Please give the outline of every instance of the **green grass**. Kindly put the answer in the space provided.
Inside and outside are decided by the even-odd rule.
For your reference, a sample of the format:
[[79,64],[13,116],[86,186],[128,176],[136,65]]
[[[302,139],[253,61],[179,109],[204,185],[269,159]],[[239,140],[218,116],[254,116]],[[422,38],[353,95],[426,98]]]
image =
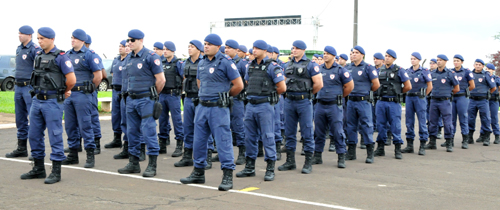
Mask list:
[[12,91],[6,91],[8,92],[3,91],[1,92],[0,93],[0,113],[15,113],[14,94],[14,92]]

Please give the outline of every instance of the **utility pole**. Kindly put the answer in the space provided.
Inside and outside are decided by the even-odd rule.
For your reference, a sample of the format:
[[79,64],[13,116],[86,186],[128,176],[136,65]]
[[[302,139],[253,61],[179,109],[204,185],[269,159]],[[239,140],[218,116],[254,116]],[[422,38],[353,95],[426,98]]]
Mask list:
[[354,15],[353,32],[353,47],[357,46],[358,30],[358,0],[355,0],[354,3]]

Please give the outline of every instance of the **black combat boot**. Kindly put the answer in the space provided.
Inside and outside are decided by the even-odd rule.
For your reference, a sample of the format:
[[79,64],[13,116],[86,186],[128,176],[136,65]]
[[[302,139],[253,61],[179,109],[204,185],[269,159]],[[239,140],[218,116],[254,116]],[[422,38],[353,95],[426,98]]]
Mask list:
[[500,144],[500,135],[495,135],[495,139],[493,143],[496,144]]
[[[276,161],[280,161],[281,159],[281,152],[279,151],[281,147],[281,141],[277,141],[279,142],[275,142],[276,154]],[[239,159],[239,156],[238,157]]]
[[442,133],[443,127],[439,127],[438,129],[438,133],[436,137],[436,139],[442,139],[443,137]]
[[109,148],[120,148],[122,147],[121,134],[122,133],[114,133],[114,139],[109,143],[104,145],[104,148],[108,149]]
[[356,144],[347,144],[348,148],[346,156],[347,161],[348,160],[356,160],[357,156],[356,158]]
[[51,173],[44,181],[45,184],[53,184],[60,181],[61,179],[61,161],[52,161],[52,171]]
[[414,153],[414,139],[407,138],[407,147],[400,151],[403,153]]
[[346,167],[345,162],[345,154],[338,154],[338,168],[344,168]]
[[100,147],[101,147],[100,143],[100,139],[102,138],[98,137],[95,137],[94,139],[96,148],[94,149],[94,153],[95,155],[100,154],[101,150]]
[[211,161],[214,162],[219,162],[219,157],[217,153],[215,156],[211,158]]
[[92,148],[88,148],[90,149],[86,149],[86,155],[87,157],[86,162],[84,166],[84,168],[93,168],[95,164],[95,150]]
[[258,152],[257,157],[262,157],[264,156],[263,145],[262,141],[258,141]]
[[233,147],[236,146],[237,146],[236,138],[236,134],[235,133],[231,131],[232,137],[232,141]]
[[473,135],[474,131],[473,130],[469,130],[468,144],[474,144]]
[[[193,166],[193,160],[192,156],[193,152],[193,149],[188,148],[184,148],[184,151],[182,159],[175,163],[174,164],[175,167],[180,167]],[[208,162],[208,157],[207,160]]]
[[490,138],[491,132],[486,131],[483,135],[483,146],[489,146],[490,144]]
[[395,153],[395,158],[398,159],[402,159],[401,145],[402,144],[398,143],[393,144],[395,145],[395,151],[394,149]]
[[24,157],[28,157],[27,144],[27,139],[18,139],[18,145],[17,149],[12,151],[11,153],[7,153],[6,156],[7,158]]
[[364,142],[364,138],[362,134],[359,143],[360,141],[360,149],[366,149],[366,146]]
[[204,184],[205,182],[205,174],[204,176],[205,169],[201,168],[196,168],[195,166],[192,172],[188,177],[179,179],[181,180],[179,181],[184,184]]
[[305,160],[302,171],[303,174],[310,174],[312,171],[313,153],[311,152],[305,152]]
[[329,152],[336,152],[336,149],[333,136],[330,136],[330,139]]
[[[243,165],[245,162],[245,155],[246,147],[243,145],[242,145],[238,147],[239,149],[238,155],[237,159],[235,163],[237,165]],[[279,154],[281,153],[276,153]]]
[[159,154],[166,154],[167,152],[167,143],[166,145],[167,139],[161,138],[159,138]]
[[316,164],[321,164],[323,163],[322,158],[322,152],[319,152],[315,151],[313,157],[312,163],[313,165]]
[[128,141],[124,141],[123,144],[123,148],[122,152],[118,153],[120,154],[114,155],[114,159],[127,159],[129,158],[128,145]]
[[121,174],[140,173],[141,171],[139,161],[139,157],[137,157],[133,155],[129,155],[129,162],[124,168],[118,169],[118,172]]
[[287,155],[286,162],[282,165],[278,167],[279,172],[280,171],[295,170],[296,168],[295,157],[295,153],[292,151],[288,151],[288,149],[286,153]]
[[419,150],[418,154],[421,155],[423,155],[424,157],[425,153],[425,147],[426,141],[422,141],[421,139],[420,144]]
[[147,167],[143,174],[143,177],[152,177],[156,176],[157,160],[158,155],[149,155],[149,162]]
[[[367,145],[367,149],[366,147],[367,153],[367,157],[365,163],[369,163],[370,164],[374,162],[374,143]],[[382,143],[382,147],[384,146]]]
[[246,164],[244,169],[236,174],[236,177],[251,177],[255,176],[255,160],[249,157],[246,157]]
[[305,145],[303,141],[302,144],[301,155],[304,156],[305,155],[304,146]]
[[461,148],[464,149],[468,149],[469,135],[470,134],[462,134],[463,139]]
[[451,138],[447,138],[445,139],[446,141],[446,151],[449,152],[453,152],[453,148],[452,143],[453,139]]
[[139,161],[144,161],[146,158],[146,146],[145,144],[141,144],[140,153]]
[[476,143],[484,142],[485,135],[483,134],[485,133],[480,133],[480,135],[478,139],[477,138]]
[[385,144],[381,141],[377,142],[377,149],[375,151],[374,156],[385,156],[385,147],[384,149]]
[[212,159],[213,150],[209,149],[208,148],[207,155],[207,160],[206,158],[207,163],[206,167],[203,169],[208,170],[212,168],[213,157]]
[[[82,141],[83,141],[81,137],[79,140],[79,147],[77,149],[78,152],[82,152],[83,150]],[[70,148],[69,147],[64,149],[64,153],[68,153],[70,152]]]
[[70,148],[70,152],[67,157],[63,162],[62,160],[62,165],[66,165],[79,164],[78,151],[79,150],[75,149]]
[[217,146],[214,140],[214,144],[213,142],[214,146],[213,153],[218,153],[217,150]]
[[426,149],[434,150],[437,149],[436,145],[436,141],[437,137],[435,136],[430,136],[429,139],[430,139],[428,144],[425,146],[425,150]]
[[184,140],[177,140],[175,151],[172,153],[172,157],[178,157],[182,155],[183,141]]
[[34,159],[34,165],[32,169],[32,170],[27,173],[22,174],[20,178],[24,180],[25,179],[31,179],[46,178],[46,173],[44,165],[44,159]]
[[267,163],[266,172],[264,178],[265,181],[273,181],[275,176],[274,169],[275,171],[275,162],[277,161],[272,160],[268,160],[266,161]]
[[387,139],[385,143],[386,146],[390,146],[393,138],[392,133],[389,129],[387,132]]
[[233,170],[231,169],[223,169],[223,176],[221,184],[219,186],[219,191],[227,191],[233,188]]

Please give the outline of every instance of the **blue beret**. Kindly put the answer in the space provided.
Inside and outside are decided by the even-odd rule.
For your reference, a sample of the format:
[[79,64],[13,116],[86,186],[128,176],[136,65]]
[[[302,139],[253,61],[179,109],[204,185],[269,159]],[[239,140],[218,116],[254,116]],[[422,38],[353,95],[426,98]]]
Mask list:
[[293,42],[293,46],[299,49],[305,50],[307,47],[305,43],[306,42],[304,42],[300,40],[297,40]]
[[250,49],[249,52],[251,54],[253,54],[253,49]]
[[200,41],[196,40],[192,40],[191,39],[190,44],[193,44],[196,48],[202,52],[204,52],[204,48],[202,43]]
[[270,45],[268,45],[267,52],[269,53],[273,53],[274,51],[273,47]]
[[265,41],[261,40],[257,40],[253,43],[253,47],[255,47],[262,50],[268,50],[268,45]]
[[209,34],[209,36],[208,34],[204,40],[205,41],[210,43],[214,45],[221,46],[222,44],[222,39],[216,34]]
[[137,29],[134,29],[130,31],[129,30],[128,37],[136,39],[143,39],[144,37],[144,33],[141,31]]
[[246,53],[248,51],[246,46],[244,45],[239,45],[239,48],[238,49]]
[[318,55],[318,58],[323,58],[323,54],[319,54],[321,55]]
[[219,51],[222,53],[225,53],[225,46],[221,46]]
[[395,51],[391,49],[389,49],[385,52],[394,58],[397,59],[397,55]]
[[340,57],[341,58],[347,61],[348,60],[348,56],[345,54],[341,54]]
[[374,57],[377,59],[381,60],[385,60],[385,57],[380,53],[378,52],[374,54]]
[[231,39],[227,39],[229,40],[226,40],[225,45],[231,47],[229,48],[238,49],[239,47],[239,45],[237,41]]
[[477,59],[474,61],[480,63],[484,65],[485,64],[483,60],[479,59]]
[[489,69],[494,70],[496,69],[494,65],[492,63],[489,63],[485,66]]
[[443,60],[448,61],[449,60],[446,55],[442,54],[439,54],[437,57]]
[[312,56],[317,58],[318,56],[318,54],[312,54],[314,55]]
[[437,60],[434,58],[433,58],[429,61],[436,63],[437,63]]
[[336,55],[335,59],[339,59],[341,57],[337,56]]
[[[464,58],[459,54],[457,54],[453,57],[459,59],[463,61],[464,61]],[[483,64],[484,64],[484,63],[483,62]]]
[[174,43],[170,41],[166,41],[164,44],[165,47],[169,50],[175,52],[176,50],[175,44]]
[[155,47],[159,49],[163,50],[164,46],[163,43],[159,42],[155,42],[154,44],[154,48]]
[[87,36],[86,32],[81,29],[75,29],[77,30],[73,31],[72,35],[73,37],[82,41],[86,41],[87,37]]
[[53,39],[51,38],[55,38],[55,33],[52,28],[46,27],[42,27],[38,29],[38,33],[42,36],[46,38]]
[[33,28],[27,25],[24,26],[20,27],[19,30],[20,33],[30,35],[34,33],[34,30],[32,29]]
[[334,56],[338,55],[337,54],[337,53],[334,47],[330,46],[326,46],[324,49],[324,51],[328,52],[328,53],[333,55]]
[[421,56],[420,53],[416,52],[412,52],[414,53],[410,54],[419,60],[421,60]]
[[[358,45],[359,46],[354,46],[356,47],[352,48],[358,51],[362,54],[365,55],[365,53],[364,49],[360,46]],[[352,51],[354,50],[350,50]]]
[[273,47],[273,52],[279,54],[280,52],[278,48],[274,46]]
[[120,43],[121,45],[125,47],[126,45],[126,40],[122,40]]
[[85,42],[87,44],[91,44],[92,42],[91,36],[87,34],[87,38]]

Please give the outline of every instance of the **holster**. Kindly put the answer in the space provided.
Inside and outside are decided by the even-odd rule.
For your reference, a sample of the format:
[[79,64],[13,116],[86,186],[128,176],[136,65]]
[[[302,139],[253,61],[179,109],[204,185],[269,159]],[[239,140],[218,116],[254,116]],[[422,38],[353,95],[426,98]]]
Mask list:
[[153,118],[156,120],[158,120],[163,110],[162,105],[159,101],[156,100],[154,103],[153,112]]

